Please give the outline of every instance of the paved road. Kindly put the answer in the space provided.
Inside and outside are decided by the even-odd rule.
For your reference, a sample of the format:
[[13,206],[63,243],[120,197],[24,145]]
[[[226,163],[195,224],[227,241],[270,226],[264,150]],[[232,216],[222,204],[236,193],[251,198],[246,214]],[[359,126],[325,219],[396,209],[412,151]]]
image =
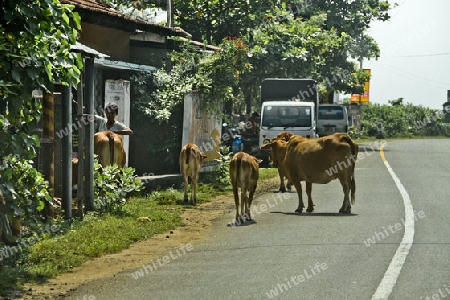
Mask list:
[[450,140],[444,139],[388,142],[383,148],[384,162],[380,152],[372,149],[373,143],[362,149],[356,171],[357,197],[350,216],[337,213],[344,199],[338,180],[326,185],[313,185],[314,213],[293,214],[298,203],[296,193],[279,194],[274,192],[260,196],[255,201],[260,213],[254,215],[255,223],[230,228],[227,223],[233,219],[233,212],[217,220],[208,235],[207,241],[177,248],[158,261],[142,262],[147,267],[124,272],[113,277],[101,280],[94,285],[88,284],[78,289],[69,299],[86,299],[90,296],[96,299],[342,299],[372,299],[373,295],[395,299],[442,299],[450,295],[450,211],[448,203],[450,187]]

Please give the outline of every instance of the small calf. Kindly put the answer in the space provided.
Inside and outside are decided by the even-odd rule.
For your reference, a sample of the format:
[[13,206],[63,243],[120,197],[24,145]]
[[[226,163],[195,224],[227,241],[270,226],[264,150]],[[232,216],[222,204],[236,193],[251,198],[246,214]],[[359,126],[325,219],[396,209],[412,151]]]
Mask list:
[[[260,160],[249,154],[242,152],[238,152],[233,157],[230,163],[230,167],[229,172],[232,185],[234,198],[236,207],[236,222],[240,224],[240,220],[245,221],[244,217],[251,221],[250,208],[257,185],[257,181],[259,176],[259,166]],[[238,188],[241,188],[241,202],[239,199]],[[239,213],[239,203],[241,208]]]
[[188,202],[188,177],[192,178],[191,179],[191,200],[193,205],[196,205],[196,193],[199,174],[202,165],[204,160],[207,156],[202,154],[199,147],[192,143],[188,143],[182,147],[179,158],[180,168],[181,173],[183,177],[184,185],[184,202]]

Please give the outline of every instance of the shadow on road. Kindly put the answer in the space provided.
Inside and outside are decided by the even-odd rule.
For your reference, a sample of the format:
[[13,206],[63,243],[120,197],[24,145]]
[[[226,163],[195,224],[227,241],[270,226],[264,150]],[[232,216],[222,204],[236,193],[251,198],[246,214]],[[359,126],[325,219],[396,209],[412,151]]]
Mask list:
[[228,227],[240,227],[249,226],[254,224],[258,224],[257,223],[256,221],[252,219],[253,220],[246,220],[246,221],[242,223],[242,222],[240,223],[236,222],[236,221],[228,223],[227,226]]
[[337,213],[328,212],[324,212],[314,213],[316,212],[308,213],[309,212],[304,213],[288,212],[274,211],[269,213],[274,214],[279,214],[296,216],[303,217],[317,217],[321,216],[330,217],[344,217],[357,216],[358,214],[351,213],[349,214],[344,214],[336,212]]

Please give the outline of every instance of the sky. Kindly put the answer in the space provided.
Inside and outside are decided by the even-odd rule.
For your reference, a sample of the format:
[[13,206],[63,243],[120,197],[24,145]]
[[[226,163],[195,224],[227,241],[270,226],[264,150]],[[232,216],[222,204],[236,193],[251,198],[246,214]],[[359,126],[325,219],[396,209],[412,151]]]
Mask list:
[[391,19],[385,22],[373,22],[368,32],[377,42],[381,51],[381,56],[376,60],[364,60],[363,68],[371,69],[370,92],[370,103],[388,104],[388,100],[394,100],[400,98],[404,98],[403,102],[435,109],[442,109],[442,104],[447,101],[447,90],[450,90],[450,0],[397,0],[398,6],[390,11]]

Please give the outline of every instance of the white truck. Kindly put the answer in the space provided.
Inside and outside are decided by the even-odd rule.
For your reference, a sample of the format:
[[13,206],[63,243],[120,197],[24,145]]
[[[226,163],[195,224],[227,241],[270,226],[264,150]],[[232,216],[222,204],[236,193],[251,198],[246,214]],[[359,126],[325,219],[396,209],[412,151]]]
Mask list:
[[261,118],[259,137],[260,146],[270,141],[280,133],[286,131],[306,137],[317,137],[316,126],[316,122],[318,115],[319,98],[317,84],[313,79],[286,79],[270,78],[263,80],[261,87],[261,101],[262,103],[260,116]]
[[[319,94],[316,81],[311,79],[269,78],[262,81],[261,86],[261,104],[259,142],[260,146],[270,141],[280,133],[286,131],[306,137],[317,137],[316,124],[318,117]],[[265,150],[261,150],[256,156],[261,159],[266,163],[268,162],[269,151]]]

